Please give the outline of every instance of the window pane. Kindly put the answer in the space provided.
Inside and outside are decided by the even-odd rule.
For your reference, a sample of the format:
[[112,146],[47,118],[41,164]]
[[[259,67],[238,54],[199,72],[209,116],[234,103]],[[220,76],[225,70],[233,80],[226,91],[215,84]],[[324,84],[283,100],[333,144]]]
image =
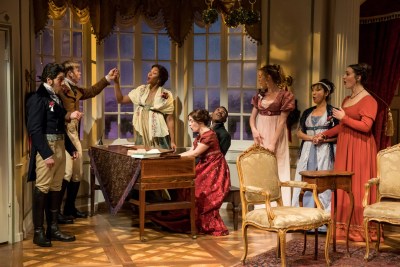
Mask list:
[[249,38],[245,38],[244,43],[245,48],[244,49],[244,59],[247,60],[257,60],[257,44],[253,43]]
[[129,138],[133,137],[133,130],[132,119],[132,115],[121,115],[120,130],[120,137],[123,138]]
[[219,35],[214,35],[209,37],[208,58],[209,60],[216,59],[214,60],[218,60],[221,58],[220,53],[221,55],[220,39],[221,39]]
[[249,63],[244,63],[243,66],[243,87],[251,87],[256,88],[257,72],[257,66],[256,62],[251,62]]
[[[104,76],[108,74],[109,71],[117,66],[118,66],[116,61],[105,61],[104,64]],[[123,71],[122,69],[121,71]],[[122,74],[120,75],[122,76]],[[120,78],[122,79],[122,77]]]
[[154,36],[146,35],[142,35],[142,59],[153,60],[155,59],[155,38]]
[[153,33],[154,31],[147,23],[143,22],[141,24],[141,31],[144,33]]
[[205,89],[194,89],[193,96],[193,109],[205,109]]
[[221,75],[220,70],[220,63],[218,62],[214,62],[216,63],[209,63],[208,66],[208,85],[214,87],[220,87],[220,79]]
[[134,54],[133,43],[133,34],[131,33],[127,34],[120,34],[120,57],[124,59],[133,58]]
[[155,64],[154,62],[142,62],[142,81],[141,79],[142,84],[146,84],[147,82],[147,78],[148,74],[151,70],[151,66]]
[[206,58],[206,36],[202,35],[203,36],[194,36],[194,60],[205,60]]
[[208,110],[211,112],[213,112],[216,108],[220,106],[220,92],[219,88],[217,89],[208,89]]
[[168,36],[166,35],[159,35],[158,38],[158,59],[161,60],[170,60],[171,58],[171,43]]
[[[120,111],[123,112],[133,112],[133,103],[128,103],[130,104],[121,104],[120,107]],[[129,93],[132,89],[133,88],[122,88],[121,91],[123,95],[128,95]],[[132,114],[131,116],[133,116]]]
[[61,27],[64,28],[68,28],[69,30],[70,26],[70,13],[68,9],[66,13],[65,11],[65,15],[61,18]]
[[241,90],[237,89],[231,89],[229,90],[228,91],[228,112],[240,113],[241,95]]
[[251,105],[251,101],[252,97],[256,94],[256,90],[247,90],[243,92],[243,101],[242,99],[243,107],[243,112],[246,113],[251,113],[253,106]]
[[80,32],[74,32],[73,35],[73,56],[76,57],[82,57],[82,33]]
[[241,63],[228,63],[228,86],[231,87],[240,87],[241,85]]
[[205,33],[206,31],[206,29],[198,26],[197,24],[194,24],[194,33],[196,34],[201,33]]
[[243,140],[253,140],[252,134],[249,121],[250,120],[250,116],[243,116]]
[[240,140],[240,117],[238,116],[229,116],[228,125],[228,132],[231,134],[232,140]]
[[118,136],[118,128],[117,115],[105,115],[105,134],[104,138],[107,139],[116,139]]
[[121,78],[120,76],[121,84],[122,86],[126,85],[131,86],[133,85],[133,77],[134,69],[133,62],[127,61],[129,62],[124,61],[120,63],[121,69]]
[[68,31],[62,31],[62,38],[61,55],[69,57],[70,55],[70,32]]
[[218,19],[215,23],[211,24],[211,26],[209,26],[209,33],[220,33],[221,31],[221,20],[222,20],[220,15],[219,14]]
[[47,28],[46,27],[42,34],[42,40],[47,40],[44,42],[42,42],[43,47],[42,52],[45,55],[52,55],[54,54],[53,45],[53,39],[54,33],[53,35],[53,30],[50,30]]
[[194,65],[194,73],[193,77],[194,87],[205,87],[206,83],[206,64],[203,62],[195,62]]
[[231,35],[228,37],[228,41],[229,53],[228,60],[241,60],[242,58],[242,35]]
[[105,106],[104,111],[107,112],[117,112],[118,110],[118,105],[116,101],[114,92],[113,88],[109,87],[102,91],[104,91]]
[[104,58],[107,59],[116,59],[118,56],[118,50],[116,49],[117,45],[117,40],[118,34],[113,34],[104,40]]

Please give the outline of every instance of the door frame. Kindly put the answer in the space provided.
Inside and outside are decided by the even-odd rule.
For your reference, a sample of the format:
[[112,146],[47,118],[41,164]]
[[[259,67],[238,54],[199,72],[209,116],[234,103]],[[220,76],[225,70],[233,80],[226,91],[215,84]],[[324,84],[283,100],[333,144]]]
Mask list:
[[[2,59],[4,70],[4,74],[5,78],[1,85],[5,90],[3,91],[5,98],[2,97],[5,105],[2,109],[2,112],[6,112],[2,118],[6,120],[4,126],[7,130],[0,133],[0,139],[2,143],[0,147],[1,151],[5,155],[4,170],[0,175],[4,174],[6,178],[2,179],[0,182],[4,184],[4,188],[8,189],[1,193],[6,193],[6,197],[1,199],[6,203],[0,203],[7,211],[6,215],[7,217],[7,221],[6,225],[0,227],[0,231],[6,231],[7,240],[3,239],[0,242],[5,243],[5,242],[12,243],[14,242],[14,230],[13,232],[14,211],[13,195],[14,189],[12,176],[13,170],[13,160],[14,156],[13,149],[14,139],[12,134],[14,125],[11,118],[12,110],[12,99],[13,91],[11,65],[12,67],[12,54],[11,47],[12,39],[11,25],[5,24],[0,24],[0,31],[4,33],[4,42],[4,53],[0,52],[3,58]],[[3,33],[0,39],[3,39]]]

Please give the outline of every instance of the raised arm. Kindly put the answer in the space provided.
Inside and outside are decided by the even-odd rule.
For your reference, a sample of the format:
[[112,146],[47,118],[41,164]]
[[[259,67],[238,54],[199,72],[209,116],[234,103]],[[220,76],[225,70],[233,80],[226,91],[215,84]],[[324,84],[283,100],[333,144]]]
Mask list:
[[128,95],[123,95],[121,91],[120,84],[120,74],[118,70],[117,70],[115,75],[114,82],[114,89],[115,97],[118,103],[121,104],[128,104],[132,103],[132,102]]

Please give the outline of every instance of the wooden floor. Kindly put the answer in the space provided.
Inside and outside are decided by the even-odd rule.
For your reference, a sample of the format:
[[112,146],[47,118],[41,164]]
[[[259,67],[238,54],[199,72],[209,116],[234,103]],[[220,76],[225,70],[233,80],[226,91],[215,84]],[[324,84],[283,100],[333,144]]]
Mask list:
[[[148,240],[144,242],[140,241],[138,231],[138,217],[129,207],[125,207],[115,216],[110,215],[105,210],[90,218],[76,220],[74,224],[61,226],[63,231],[76,234],[77,241],[69,243],[52,241],[53,246],[49,248],[41,248],[32,243],[32,233],[29,233],[27,239],[22,242],[10,245],[0,245],[0,267],[31,266],[51,267],[60,266],[77,266],[81,267],[102,266],[189,266],[195,267],[200,266],[233,266],[240,262],[243,250],[240,226],[238,231],[233,231],[232,212],[221,208],[221,215],[230,231],[230,235],[221,237],[199,235],[196,239],[192,239],[189,235],[166,232],[161,230],[150,223],[146,224],[145,234]],[[249,232],[249,258],[275,247],[276,243],[276,236],[252,229]],[[294,238],[302,238],[300,233],[286,235],[288,241]],[[395,238],[397,242],[400,238]]]
[[[115,216],[110,215],[105,211],[101,211],[96,215],[87,219],[77,219],[73,225],[62,225],[62,230],[76,235],[76,241],[69,243],[53,241],[53,246],[49,248],[38,247],[32,243],[33,233],[29,233],[26,240],[12,245],[0,245],[0,266],[52,266],[168,266],[232,266],[240,262],[243,249],[240,226],[238,231],[233,231],[232,212],[221,208],[221,215],[230,231],[230,235],[221,237],[198,235],[196,239],[192,239],[190,235],[172,233],[163,231],[154,226],[151,222],[146,224],[145,234],[148,240],[144,242],[140,241],[138,231],[138,218],[129,207],[125,207]],[[276,242],[275,235],[251,229],[249,239],[249,257],[259,254],[275,246]],[[289,233],[288,240],[292,237]]]

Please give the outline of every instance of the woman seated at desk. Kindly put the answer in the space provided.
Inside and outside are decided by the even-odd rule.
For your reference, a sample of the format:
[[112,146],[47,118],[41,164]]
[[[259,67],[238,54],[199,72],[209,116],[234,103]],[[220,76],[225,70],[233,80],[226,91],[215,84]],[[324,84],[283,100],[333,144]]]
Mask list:
[[[179,154],[183,157],[187,156],[200,158],[196,168],[195,191],[196,207],[196,225],[198,233],[209,234],[216,236],[221,236],[230,234],[219,213],[219,210],[223,202],[224,197],[229,193],[230,183],[230,177],[229,168],[224,156],[220,150],[219,143],[215,132],[208,127],[211,119],[208,110],[194,110],[189,115],[189,125],[193,132],[199,133],[194,141],[191,150]],[[152,220],[162,226],[170,230],[178,232],[186,232],[190,231],[190,222],[188,210],[182,211],[171,211],[165,215],[158,213],[153,216]],[[184,198],[187,191],[183,192],[178,198]]]

